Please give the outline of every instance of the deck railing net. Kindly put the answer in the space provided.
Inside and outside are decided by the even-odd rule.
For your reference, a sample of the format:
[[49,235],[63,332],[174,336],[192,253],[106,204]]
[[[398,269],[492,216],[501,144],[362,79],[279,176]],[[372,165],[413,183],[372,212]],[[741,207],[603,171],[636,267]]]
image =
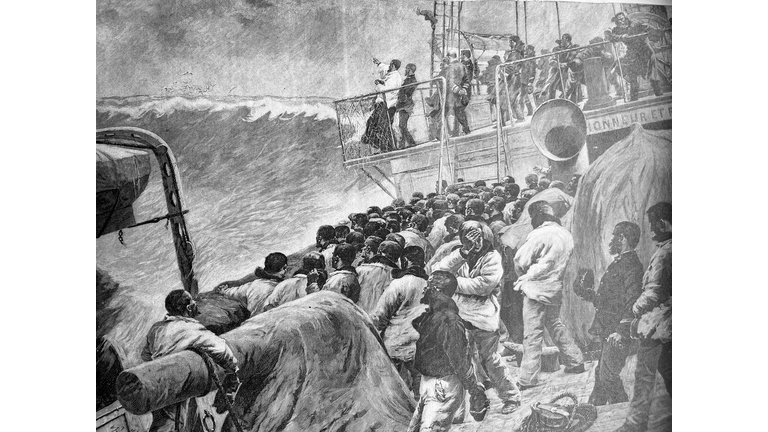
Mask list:
[[[440,129],[442,125],[441,107],[442,93],[442,78],[430,81],[420,82],[379,93],[374,93],[335,101],[335,106],[344,161],[385,153],[410,147],[440,139]],[[397,104],[398,93],[410,88],[414,90],[412,95],[413,105],[410,109],[404,109]],[[407,139],[401,131],[401,121],[407,112],[408,118],[406,130],[414,140]],[[396,109],[388,108],[388,104]]]

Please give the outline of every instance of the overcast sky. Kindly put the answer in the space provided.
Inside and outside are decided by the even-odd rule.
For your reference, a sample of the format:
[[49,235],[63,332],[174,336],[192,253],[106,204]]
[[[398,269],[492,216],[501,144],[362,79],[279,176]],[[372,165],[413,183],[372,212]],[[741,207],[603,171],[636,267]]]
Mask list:
[[[180,80],[184,73],[191,72],[191,84],[214,84],[211,94],[252,96],[269,95],[292,97],[307,96],[343,97],[372,91],[373,69],[371,55],[383,60],[394,58],[418,64],[418,79],[427,79],[429,72],[429,43],[431,31],[429,23],[415,13],[416,7],[432,10],[432,1],[378,0],[285,0],[98,0],[96,21],[97,81],[97,97],[162,94],[162,88]],[[612,4],[560,3],[561,29],[573,35],[574,42],[583,44],[609,27],[613,11]],[[462,30],[493,33],[515,33],[515,4],[511,2],[466,2],[462,14]],[[537,49],[553,47],[558,35],[554,3],[532,2],[528,5],[528,39]],[[524,34],[523,6],[519,4],[520,35]]]

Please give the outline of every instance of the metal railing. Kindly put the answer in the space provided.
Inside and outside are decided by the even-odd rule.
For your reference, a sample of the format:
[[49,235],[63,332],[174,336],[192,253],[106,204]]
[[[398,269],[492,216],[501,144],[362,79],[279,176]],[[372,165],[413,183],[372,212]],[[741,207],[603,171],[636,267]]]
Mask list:
[[[377,92],[338,100],[334,102],[337,115],[337,121],[344,162],[374,155],[395,151],[433,141],[443,140],[444,115],[446,94],[443,90],[446,84],[443,76],[425,81],[417,82],[381,92]],[[399,93],[410,89],[414,90],[409,99],[414,103],[411,107],[396,107]],[[403,115],[408,115],[407,122],[403,122]],[[400,128],[401,122],[405,123],[404,128]]]
[[[501,159],[501,145],[504,145],[504,135],[502,131],[504,124],[504,115],[501,104],[505,103],[510,122],[514,122],[515,108],[521,107],[525,116],[525,104],[520,102],[523,92],[528,93],[528,83],[514,82],[514,75],[519,75],[523,67],[528,66],[541,59],[547,59],[555,57],[557,63],[546,68],[539,68],[538,63],[534,65],[533,73],[534,85],[542,82],[540,74],[537,79],[536,69],[541,69],[541,74],[547,73],[547,80],[542,88],[534,88],[533,97],[534,102],[533,111],[537,104],[553,98],[569,98],[569,89],[566,85],[578,86],[579,95],[584,77],[584,69],[574,73],[568,65],[564,66],[560,64],[561,56],[580,51],[590,50],[607,45],[611,45],[610,49],[615,63],[610,69],[612,76],[606,76],[608,91],[613,84],[618,94],[627,102],[629,92],[622,63],[622,42],[606,40],[602,42],[566,49],[531,57],[526,57],[509,62],[498,64],[495,69],[494,80],[496,107],[495,111],[497,138],[497,182],[501,179],[500,163]],[[651,49],[654,55],[661,51],[671,50],[671,45]],[[644,33],[623,38],[624,40],[647,37],[649,33]],[[574,102],[579,103],[587,99],[579,96]],[[553,77],[550,72],[557,67],[557,77]],[[540,97],[537,102],[535,95],[537,91]],[[505,96],[502,102],[502,88]],[[578,92],[574,87],[572,92]],[[514,102],[510,94],[514,95]]]

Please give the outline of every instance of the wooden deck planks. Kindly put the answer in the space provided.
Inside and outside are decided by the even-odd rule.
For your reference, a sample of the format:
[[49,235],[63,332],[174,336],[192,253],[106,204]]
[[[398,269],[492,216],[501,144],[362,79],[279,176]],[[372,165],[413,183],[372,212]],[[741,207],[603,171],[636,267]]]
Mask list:
[[[451,430],[460,432],[497,431],[511,432],[518,428],[522,420],[530,414],[532,404],[536,402],[548,402],[560,393],[567,391],[575,394],[581,403],[587,401],[594,385],[594,371],[597,361],[584,363],[587,371],[581,374],[565,374],[562,368],[557,372],[540,374],[541,385],[522,392],[522,407],[511,415],[501,415],[502,403],[493,390],[487,391],[491,404],[490,410],[483,422],[479,423],[467,414],[464,423],[452,426]],[[654,399],[650,409],[649,432],[671,432],[671,398],[667,393],[660,375],[657,374]],[[598,407],[598,418],[594,425],[587,430],[590,432],[613,432],[623,424],[629,408],[629,402]],[[634,379],[636,356],[629,357],[621,376],[628,394],[631,398]],[[513,379],[517,379],[519,371],[511,357],[505,357]]]

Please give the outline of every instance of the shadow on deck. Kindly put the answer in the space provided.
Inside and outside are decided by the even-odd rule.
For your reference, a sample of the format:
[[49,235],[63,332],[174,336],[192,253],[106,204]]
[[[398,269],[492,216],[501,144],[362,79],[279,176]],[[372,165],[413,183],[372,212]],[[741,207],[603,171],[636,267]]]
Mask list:
[[[452,426],[451,431],[473,432],[478,431],[514,431],[519,427],[523,419],[531,413],[531,405],[536,402],[545,403],[564,391],[572,392],[579,398],[579,402],[587,402],[594,385],[594,371],[597,361],[585,363],[586,372],[578,375],[565,374],[562,367],[559,372],[539,374],[542,385],[526,390],[522,394],[522,407],[510,416],[501,414],[502,403],[493,390],[487,391],[491,404],[490,410],[483,422],[479,423],[467,414],[464,423]],[[654,392],[654,399],[651,406],[648,432],[667,432],[672,430],[672,397],[667,393],[661,377],[658,372]],[[598,419],[587,431],[591,432],[612,432],[622,425],[628,411],[629,402],[598,407]],[[627,394],[632,397],[636,356],[632,355],[627,359],[627,363],[621,374]],[[511,357],[505,357],[513,379],[517,380],[519,369]]]

